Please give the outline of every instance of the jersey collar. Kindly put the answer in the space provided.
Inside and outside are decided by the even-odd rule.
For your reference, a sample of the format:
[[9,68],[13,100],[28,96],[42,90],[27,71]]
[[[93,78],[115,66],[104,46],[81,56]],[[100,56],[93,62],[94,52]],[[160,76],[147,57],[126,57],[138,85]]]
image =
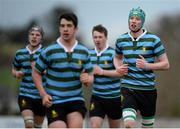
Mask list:
[[68,49],[60,42],[60,38],[59,38],[56,40],[59,45],[65,50],[65,52],[73,52],[78,43],[78,41],[76,40],[74,45],[73,46],[70,51],[68,51]]
[[40,49],[41,49],[42,45],[40,44],[38,48],[32,51],[29,49],[28,44],[26,47],[27,51],[28,49],[29,54],[34,54],[36,52]]
[[106,46],[103,50],[100,51],[99,52],[95,46],[95,51],[97,55],[97,56],[101,56],[102,53],[108,49],[109,45],[107,43]]
[[130,33],[129,31],[128,33],[132,40],[133,41],[137,41],[147,33],[147,30],[144,30],[144,31],[140,36],[136,38],[136,40],[134,38]]

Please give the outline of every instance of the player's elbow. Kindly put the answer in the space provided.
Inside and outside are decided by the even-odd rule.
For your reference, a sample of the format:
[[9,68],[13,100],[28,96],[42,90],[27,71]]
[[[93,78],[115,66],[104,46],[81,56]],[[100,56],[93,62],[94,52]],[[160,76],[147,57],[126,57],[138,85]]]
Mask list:
[[170,67],[169,61],[168,63],[167,61],[164,65],[164,70],[168,70]]

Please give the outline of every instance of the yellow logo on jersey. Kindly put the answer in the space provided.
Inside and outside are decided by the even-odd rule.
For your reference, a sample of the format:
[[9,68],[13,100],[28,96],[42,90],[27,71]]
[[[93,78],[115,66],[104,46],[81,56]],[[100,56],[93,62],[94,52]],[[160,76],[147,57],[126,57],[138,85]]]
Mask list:
[[80,60],[78,60],[78,64],[81,65],[82,65],[82,61]]
[[51,113],[51,117],[54,118],[58,116],[58,113],[54,110],[52,110]]
[[25,99],[22,99],[21,106],[23,107],[27,105],[27,101],[26,103]]
[[142,49],[145,53],[146,49],[144,46]]
[[94,110],[95,106],[94,103],[91,103],[90,110]]
[[107,65],[108,63],[108,61],[104,61],[104,64]]

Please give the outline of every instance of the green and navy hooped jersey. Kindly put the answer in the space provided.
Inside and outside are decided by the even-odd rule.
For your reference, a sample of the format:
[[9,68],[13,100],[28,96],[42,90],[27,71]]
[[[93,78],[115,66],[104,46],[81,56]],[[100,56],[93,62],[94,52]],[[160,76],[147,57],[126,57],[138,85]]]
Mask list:
[[139,68],[136,67],[136,61],[139,57],[139,55],[142,55],[145,59],[146,61],[150,63],[154,63],[155,61],[155,57],[159,57],[163,54],[165,53],[165,49],[159,37],[146,31],[144,33],[135,40],[133,38],[130,33],[126,33],[122,35],[117,39],[116,44],[116,52],[117,54],[121,54],[124,56],[123,61],[123,63],[128,64],[128,75],[124,76],[122,79],[122,87],[126,87],[134,89],[145,90],[151,90],[155,89],[155,75],[153,71],[151,70]]
[[[116,77],[110,77],[106,76],[94,75],[94,79],[93,90],[93,95],[98,96],[104,98],[113,98],[120,97],[120,78]],[[91,61],[93,65],[97,65],[101,67],[102,69],[107,70],[114,70],[115,68],[113,63],[113,59],[115,52],[115,50],[113,48],[109,47],[107,47],[99,56],[98,53],[95,49],[90,50],[91,56]]]
[[[20,83],[19,91],[19,95],[20,95],[32,98],[41,98],[39,94],[39,92],[37,88],[36,88],[31,75],[32,73],[31,62],[36,61],[36,60],[38,57],[40,53],[43,49],[41,46],[35,51],[33,52],[35,53],[30,53],[30,49],[29,51],[28,47],[18,50],[15,55],[12,65],[14,69],[19,70],[20,70],[24,73],[24,77],[22,79]],[[43,86],[45,86],[45,78],[43,75]]]
[[85,101],[84,100],[82,93],[82,84],[80,80],[80,74],[84,69],[87,73],[91,73],[93,69],[93,67],[90,61],[90,55],[88,49],[82,45],[83,44],[78,43],[74,46],[74,50],[70,53],[66,52],[62,44],[57,40],[58,41],[48,47],[40,54],[39,58],[36,63],[35,67],[37,71],[41,73],[46,69],[46,77],[47,81],[46,88],[47,93],[51,95],[53,99],[53,103],[61,103],[70,101],[81,100]]

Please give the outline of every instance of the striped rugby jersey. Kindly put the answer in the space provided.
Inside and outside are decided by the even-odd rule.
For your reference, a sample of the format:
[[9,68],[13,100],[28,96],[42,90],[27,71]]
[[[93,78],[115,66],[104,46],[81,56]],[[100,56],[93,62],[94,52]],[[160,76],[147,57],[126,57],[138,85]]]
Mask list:
[[117,39],[116,44],[116,53],[118,54],[122,54],[124,57],[122,62],[128,64],[128,75],[124,76],[122,79],[122,87],[126,87],[134,89],[145,90],[151,90],[155,89],[155,75],[153,71],[152,70],[137,68],[136,65],[136,59],[138,59],[140,54],[141,55],[145,58],[145,60],[150,63],[156,62],[155,61],[155,57],[158,57],[165,53],[165,49],[159,37],[146,31],[143,31],[145,32],[141,35],[135,40],[134,39],[129,32],[122,35]]
[[[40,44],[39,48],[38,48],[32,52],[28,47],[20,49],[17,51],[16,52],[12,65],[14,69],[19,70],[20,70],[24,73],[24,77],[22,79],[20,83],[19,91],[19,95],[29,97],[34,99],[39,98],[37,99],[41,98],[39,94],[39,92],[37,88],[36,88],[31,75],[32,73],[31,62],[36,61],[40,53],[43,49]],[[43,86],[45,86],[45,77],[43,77]]]
[[76,42],[76,43],[73,48],[72,52],[68,53],[63,45],[59,42],[58,38],[57,41],[53,44],[48,47],[40,54],[39,58],[36,63],[35,67],[38,72],[42,73],[46,68],[46,76],[47,82],[46,89],[47,93],[51,95],[53,99],[53,104],[61,103],[70,101],[81,100],[85,101],[84,100],[82,93],[82,84],[80,80],[80,75],[84,68],[86,72],[90,73],[93,69],[92,65],[90,61],[90,55],[87,48],[85,47],[81,44]]
[[[120,78],[116,77],[111,77],[98,75],[94,75],[94,79],[93,90],[93,95],[98,96],[104,98],[115,98],[120,97]],[[112,48],[108,46],[99,54],[96,49],[94,49],[90,50],[91,56],[91,61],[93,65],[97,65],[101,67],[102,69],[107,70],[114,70],[115,68],[113,63],[113,59],[115,52],[116,51]]]

